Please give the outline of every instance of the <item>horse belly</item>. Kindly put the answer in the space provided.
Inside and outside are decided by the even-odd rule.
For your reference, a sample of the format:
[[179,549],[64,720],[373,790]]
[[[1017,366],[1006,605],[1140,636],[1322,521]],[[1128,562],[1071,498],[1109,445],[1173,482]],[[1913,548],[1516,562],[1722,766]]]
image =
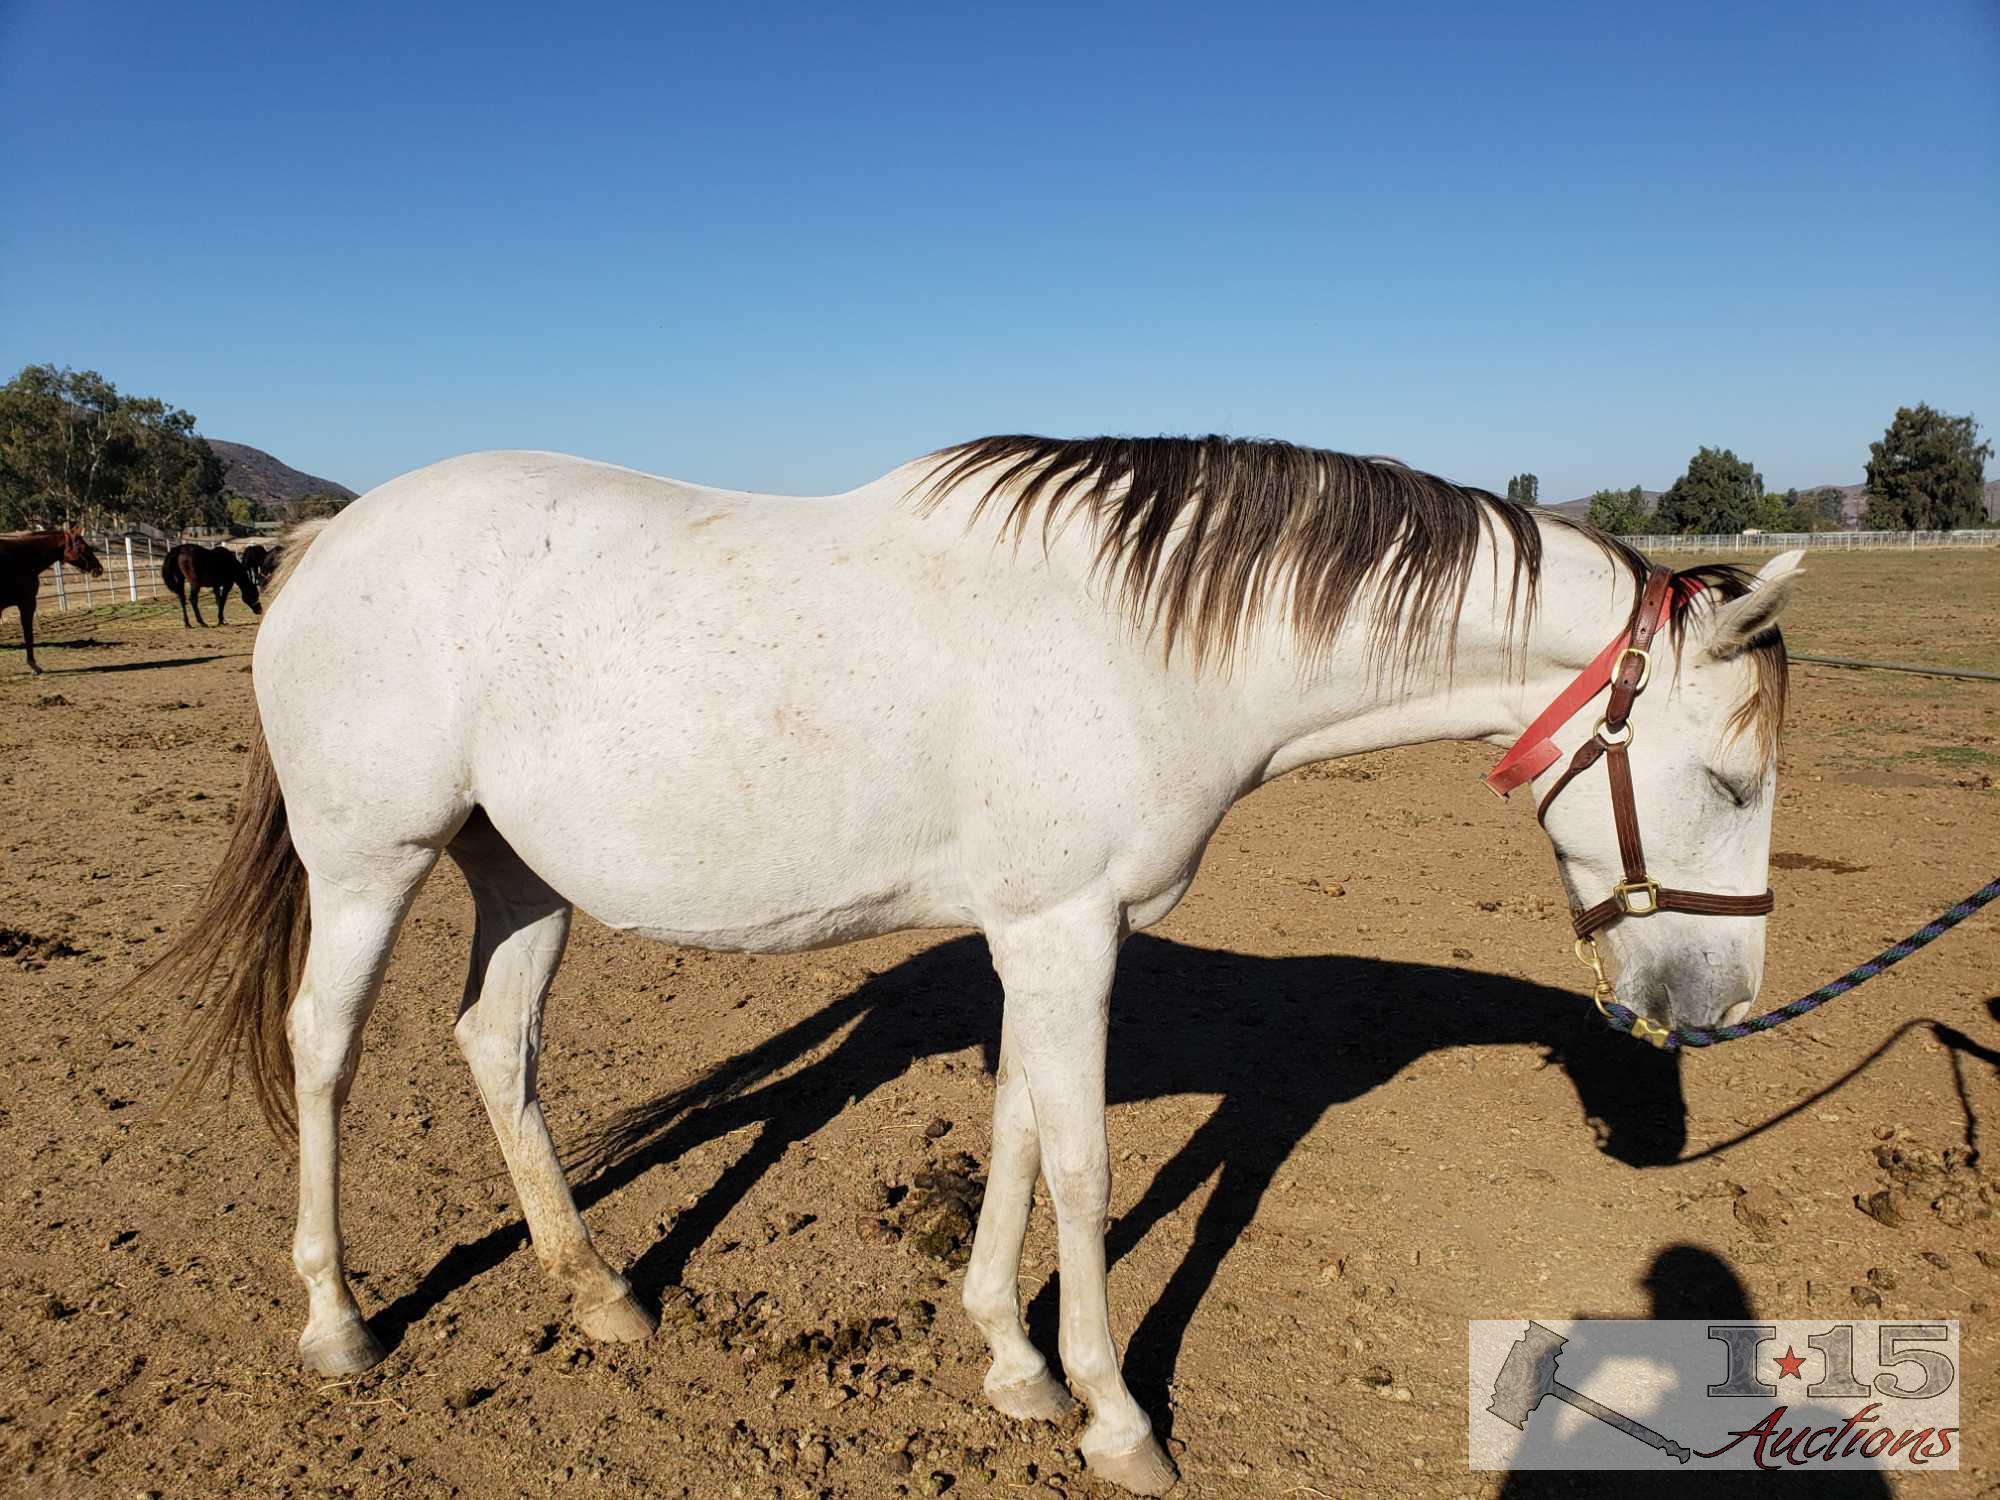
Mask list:
[[806,949],[914,926],[963,925],[972,919],[955,852],[954,788],[944,772],[952,716],[920,632],[841,633],[762,618],[766,590],[700,596],[685,588],[676,596],[659,592],[613,630],[572,602],[569,617],[519,653],[505,694],[485,694],[474,745],[472,796],[530,865],[564,895],[606,924],[689,945],[764,951]]

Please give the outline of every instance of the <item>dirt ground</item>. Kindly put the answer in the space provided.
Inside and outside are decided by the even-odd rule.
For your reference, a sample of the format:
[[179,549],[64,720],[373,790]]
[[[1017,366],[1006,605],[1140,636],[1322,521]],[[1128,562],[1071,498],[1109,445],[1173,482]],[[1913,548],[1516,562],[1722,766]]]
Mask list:
[[[431,882],[402,941],[347,1117],[346,1223],[356,1291],[392,1354],[376,1372],[343,1384],[303,1377],[292,1357],[304,1301],[288,1265],[294,1170],[241,1099],[164,1117],[176,1016],[118,1009],[113,991],[175,928],[223,850],[249,725],[251,619],[199,632],[149,605],[42,619],[44,677],[25,674],[11,616],[0,636],[0,991],[5,994],[0,1132],[0,1487],[13,1494],[542,1495],[573,1479],[593,1493],[763,1497],[1110,1495],[1082,1474],[1070,1429],[1010,1424],[982,1402],[983,1350],[955,1295],[984,1165],[999,992],[978,937],[911,934],[795,958],[715,955],[657,947],[581,920],[552,999],[543,1089],[557,1139],[572,1144],[637,1107],[615,1148],[572,1174],[599,1245],[666,1314],[647,1345],[590,1347],[533,1259],[488,1127],[449,1032],[470,934],[470,901],[447,866]],[[1772,1035],[1681,1062],[1608,1033],[1590,1015],[1548,850],[1526,806],[1499,804],[1478,782],[1490,751],[1440,747],[1364,757],[1283,779],[1230,815],[1184,905],[1127,949],[1114,1002],[1112,1306],[1130,1380],[1180,1460],[1184,1496],[1606,1494],[1601,1479],[1502,1482],[1465,1470],[1465,1320],[1483,1316],[1917,1315],[1963,1319],[1965,1470],[1892,1484],[1895,1494],[2000,1494],[2000,1239],[1991,1220],[2000,1124],[2000,913],[1988,912],[1852,998]],[[2000,685],[1797,666],[1782,764],[1766,1003],[1804,993],[1983,884],[2000,866]],[[2000,668],[2000,553],[1817,556],[1787,632],[1796,650]],[[1045,1204],[1031,1231],[1023,1284],[1038,1342],[1054,1356],[1053,1234]],[[1740,1492],[1711,1478],[1672,1493]]]

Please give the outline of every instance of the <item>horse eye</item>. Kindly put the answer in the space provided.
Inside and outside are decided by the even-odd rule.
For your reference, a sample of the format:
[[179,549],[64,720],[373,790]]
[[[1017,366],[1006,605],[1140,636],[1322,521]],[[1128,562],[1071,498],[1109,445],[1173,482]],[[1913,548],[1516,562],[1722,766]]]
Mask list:
[[1716,789],[1726,796],[1734,806],[1741,808],[1747,804],[1749,797],[1739,788],[1723,776],[1711,769],[1707,773],[1709,779]]

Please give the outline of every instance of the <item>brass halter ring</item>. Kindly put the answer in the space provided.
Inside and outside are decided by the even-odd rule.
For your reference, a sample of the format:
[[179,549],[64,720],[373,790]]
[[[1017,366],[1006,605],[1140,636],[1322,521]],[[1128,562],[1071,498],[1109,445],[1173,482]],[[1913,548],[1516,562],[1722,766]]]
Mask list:
[[[1605,973],[1595,937],[1584,937],[1576,940],[1573,950],[1577,960],[1590,970],[1594,977],[1593,1002],[1599,1013],[1609,1021],[1613,1020],[1607,1008],[1607,1003],[1616,998],[1614,986]],[[1671,1031],[1642,1015],[1635,1015],[1630,1030],[1630,1034],[1657,1047],[1664,1047]]]

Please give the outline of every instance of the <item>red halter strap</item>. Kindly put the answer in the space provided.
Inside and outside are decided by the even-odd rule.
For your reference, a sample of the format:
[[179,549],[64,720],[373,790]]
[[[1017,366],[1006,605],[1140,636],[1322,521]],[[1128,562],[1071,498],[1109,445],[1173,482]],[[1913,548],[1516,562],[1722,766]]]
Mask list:
[[[1517,787],[1530,782],[1561,758],[1561,751],[1550,737],[1611,683],[1618,672],[1622,655],[1633,642],[1633,631],[1626,630],[1609,643],[1535,719],[1483,780],[1490,789],[1503,798]],[[1644,633],[1650,638],[1664,626],[1673,603],[1674,589],[1659,589],[1659,601]]]

